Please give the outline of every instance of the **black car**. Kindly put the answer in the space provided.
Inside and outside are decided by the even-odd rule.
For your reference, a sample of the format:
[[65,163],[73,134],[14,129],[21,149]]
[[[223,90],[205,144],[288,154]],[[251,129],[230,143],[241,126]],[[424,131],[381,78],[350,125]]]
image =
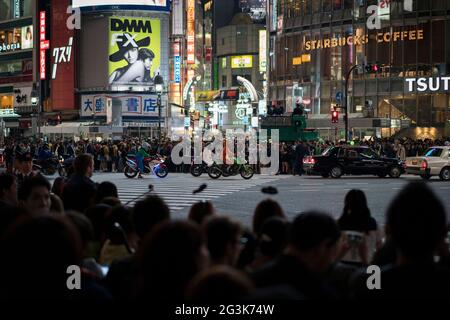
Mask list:
[[303,167],[307,174],[314,174],[326,177],[338,178],[345,174],[360,175],[376,175],[380,177],[384,177],[388,175],[393,178],[399,178],[405,171],[403,162],[394,158],[388,158],[378,155],[375,151],[368,147],[357,146],[337,146],[335,147],[330,147],[323,152],[322,155],[312,156],[304,158]]

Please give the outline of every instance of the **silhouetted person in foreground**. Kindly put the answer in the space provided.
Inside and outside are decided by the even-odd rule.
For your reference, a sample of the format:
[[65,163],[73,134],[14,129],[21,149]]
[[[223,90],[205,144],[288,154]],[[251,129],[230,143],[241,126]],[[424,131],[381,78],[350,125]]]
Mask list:
[[362,277],[357,285],[356,298],[397,299],[450,299],[450,271],[434,262],[434,257],[439,254],[439,249],[445,246],[448,255],[448,249],[445,242],[447,234],[447,222],[445,210],[441,202],[427,185],[423,183],[411,183],[402,190],[395,198],[390,205],[387,214],[386,232],[398,252],[395,264],[384,268],[380,275],[381,285],[381,290],[368,290],[366,284],[366,277]]

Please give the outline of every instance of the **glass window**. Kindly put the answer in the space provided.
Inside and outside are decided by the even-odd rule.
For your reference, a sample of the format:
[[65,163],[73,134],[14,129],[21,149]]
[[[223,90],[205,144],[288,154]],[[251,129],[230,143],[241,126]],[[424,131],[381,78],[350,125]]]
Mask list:
[[422,95],[418,95],[418,126],[429,127],[431,126],[431,95],[427,95],[421,94]]
[[432,21],[432,31],[429,35],[431,36],[432,56],[432,60],[434,63],[445,62],[445,38],[446,40],[445,33],[445,20],[439,20],[435,21]]
[[322,7],[324,12],[330,12],[331,10],[331,0],[323,0],[322,3]]
[[373,159],[378,158],[378,156],[372,149],[368,148],[360,148],[359,150],[358,148],[359,154],[360,154],[362,158]]
[[430,148],[425,152],[424,157],[440,157],[443,151],[443,149],[439,148]]

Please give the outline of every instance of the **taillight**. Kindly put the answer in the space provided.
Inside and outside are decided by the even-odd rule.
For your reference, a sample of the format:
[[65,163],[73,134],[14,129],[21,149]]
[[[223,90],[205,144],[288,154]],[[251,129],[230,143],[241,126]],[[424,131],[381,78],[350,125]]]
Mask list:
[[421,164],[421,168],[423,169],[427,169],[428,163],[427,165],[427,161],[424,160]]
[[308,164],[315,164],[315,162],[316,162],[314,158],[310,156],[306,157],[305,157],[303,161],[303,163]]

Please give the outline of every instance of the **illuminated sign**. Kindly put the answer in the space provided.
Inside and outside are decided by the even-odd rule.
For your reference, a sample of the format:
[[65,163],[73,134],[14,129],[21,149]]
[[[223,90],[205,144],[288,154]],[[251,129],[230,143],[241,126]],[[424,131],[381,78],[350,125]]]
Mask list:
[[46,15],[45,11],[41,11],[40,14],[40,22],[39,26],[40,30],[39,35],[40,33],[40,79],[45,81],[46,77],[46,50],[50,48],[50,44],[48,40],[46,40]]
[[407,86],[407,92],[424,92],[429,91],[433,92],[440,91],[449,91],[449,87],[450,77],[437,77],[433,78],[407,78],[405,79]]
[[161,41],[160,36],[161,24],[159,19],[152,19],[129,17],[110,17],[109,40],[109,85],[120,83],[133,84],[142,84],[151,85],[160,68],[161,54]]
[[259,30],[259,71],[262,72],[266,72],[267,70],[267,37],[266,30]]
[[294,65],[298,65],[302,64],[302,57],[294,57],[293,60],[292,64]]
[[271,31],[275,31],[277,26],[277,18],[278,14],[277,9],[277,0],[272,0],[272,16]]
[[[116,105],[121,106],[121,111],[123,116],[135,116],[154,117],[158,116],[157,95],[151,95],[147,94],[137,95],[125,94],[127,95],[113,94],[108,95],[101,94],[97,95],[83,95],[81,99],[81,116],[86,117],[90,117],[94,114],[97,116],[107,116],[108,110],[112,108],[112,100],[114,100]],[[166,105],[163,101],[162,106]]]
[[236,68],[252,68],[252,61],[253,57],[250,55],[247,55],[243,56],[235,56],[231,57],[231,68],[235,69]]
[[[369,43],[369,35],[354,35],[352,36],[337,38],[330,38],[315,40],[311,40],[304,42],[304,47],[306,51],[347,46],[359,45],[363,45]],[[424,40],[424,29],[419,30],[401,31],[396,32],[376,33],[376,39],[377,43],[385,43],[401,41],[407,41]]]
[[13,10],[14,18],[20,18],[20,0],[14,0],[14,5]]
[[180,83],[181,81],[181,57],[178,55],[174,57],[174,79],[175,83]]
[[187,64],[195,64],[195,0],[188,0],[187,11]]

